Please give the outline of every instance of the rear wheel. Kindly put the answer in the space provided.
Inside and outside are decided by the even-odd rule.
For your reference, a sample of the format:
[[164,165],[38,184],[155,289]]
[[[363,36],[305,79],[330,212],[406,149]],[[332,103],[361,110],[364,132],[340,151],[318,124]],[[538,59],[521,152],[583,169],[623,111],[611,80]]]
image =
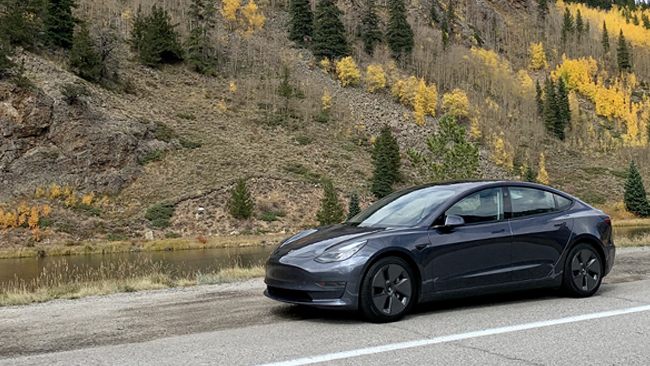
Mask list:
[[387,257],[379,260],[370,267],[365,275],[361,286],[360,299],[360,310],[367,319],[374,322],[390,322],[399,320],[408,312],[415,302],[416,295],[415,277],[411,268],[405,261],[397,257]]
[[588,297],[594,294],[599,288],[602,282],[603,264],[600,254],[590,245],[583,243],[577,245],[570,250],[565,264],[563,282],[562,288],[566,294],[573,297]]

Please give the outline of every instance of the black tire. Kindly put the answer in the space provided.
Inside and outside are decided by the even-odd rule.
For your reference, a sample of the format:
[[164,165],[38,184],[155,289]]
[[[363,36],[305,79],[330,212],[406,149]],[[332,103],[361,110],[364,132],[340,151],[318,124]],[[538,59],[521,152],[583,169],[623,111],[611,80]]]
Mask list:
[[372,322],[380,323],[393,322],[399,320],[410,311],[417,298],[417,287],[415,282],[416,278],[411,267],[403,259],[396,257],[385,257],[374,263],[367,271],[362,281],[360,295],[360,310],[364,317]]
[[569,252],[565,262],[562,287],[563,292],[568,296],[581,298],[591,296],[597,292],[602,282],[603,271],[603,259],[596,249],[591,245],[584,243],[580,243],[573,247]]

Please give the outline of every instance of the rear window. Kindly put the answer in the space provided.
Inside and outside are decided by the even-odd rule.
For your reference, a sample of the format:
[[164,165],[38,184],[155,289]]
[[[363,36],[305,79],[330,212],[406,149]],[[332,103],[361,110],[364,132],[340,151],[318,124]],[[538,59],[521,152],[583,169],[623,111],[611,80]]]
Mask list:
[[558,210],[561,211],[568,209],[572,204],[574,202],[571,200],[566,198],[559,195],[555,195],[557,202]]

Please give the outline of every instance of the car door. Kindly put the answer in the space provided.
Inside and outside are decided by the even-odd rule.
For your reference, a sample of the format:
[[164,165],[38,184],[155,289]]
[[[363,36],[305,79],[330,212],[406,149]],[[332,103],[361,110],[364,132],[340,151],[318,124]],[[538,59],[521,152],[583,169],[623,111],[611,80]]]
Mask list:
[[568,199],[544,190],[525,187],[508,187],[508,193],[506,199],[506,213],[513,233],[512,248],[513,281],[537,280],[548,276],[559,259],[572,234],[573,220],[563,211],[574,203]]
[[446,211],[434,224],[444,223],[445,217],[452,214],[462,217],[465,221],[464,225],[450,229],[432,227],[429,231],[430,246],[425,258],[427,258],[427,272],[436,292],[462,289],[492,285],[511,281],[510,269],[511,265],[511,233],[509,225],[504,216],[503,188],[491,188],[471,194],[460,200]]

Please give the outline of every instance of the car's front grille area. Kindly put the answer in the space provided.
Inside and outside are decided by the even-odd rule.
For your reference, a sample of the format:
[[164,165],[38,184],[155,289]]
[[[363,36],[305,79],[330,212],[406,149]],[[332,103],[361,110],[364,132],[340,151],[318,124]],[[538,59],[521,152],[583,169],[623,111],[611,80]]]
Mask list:
[[298,290],[293,290],[280,288],[276,287],[268,286],[267,290],[270,296],[290,301],[303,302],[312,302],[312,298],[307,292]]

